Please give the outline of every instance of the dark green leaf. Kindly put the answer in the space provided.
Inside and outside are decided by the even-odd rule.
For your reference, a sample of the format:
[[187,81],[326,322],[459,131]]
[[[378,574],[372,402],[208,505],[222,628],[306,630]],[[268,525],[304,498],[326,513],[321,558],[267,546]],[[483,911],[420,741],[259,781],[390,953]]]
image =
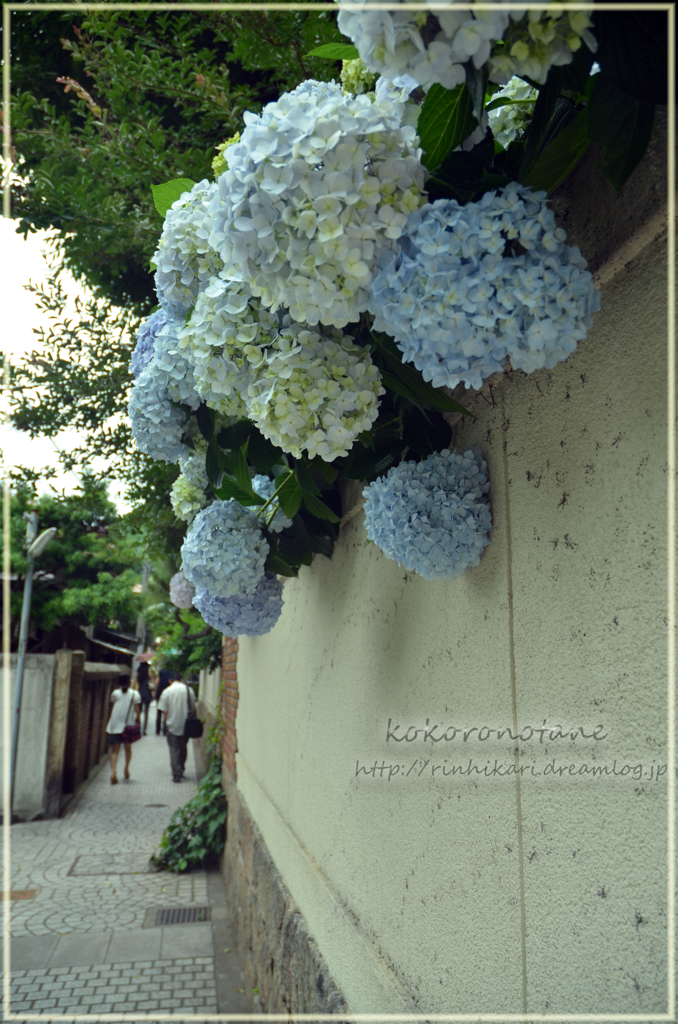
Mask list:
[[439,409],[458,412],[475,419],[474,415],[468,410],[443,392],[424,381],[421,375],[414,367],[403,364],[379,343],[378,346],[389,366],[390,372],[382,373],[385,385],[418,405],[424,403]]
[[558,136],[577,115],[577,111],[575,105],[569,100],[561,96],[556,102],[553,113],[544,138],[539,150],[538,155]]
[[249,436],[254,427],[250,420],[241,420],[235,424],[220,431],[217,437],[217,441],[222,448],[229,449],[241,448]]
[[213,428],[213,415],[207,405],[202,403],[195,412],[195,417],[199,428],[204,438],[209,442],[212,440]]
[[319,57],[334,60],[351,60],[358,59],[359,53],[356,47],[350,44],[332,43],[328,43],[320,46],[309,52],[304,56],[311,57]]
[[544,150],[524,178],[523,183],[537,191],[542,190],[549,194],[568,177],[580,161],[589,146],[587,127],[587,110],[583,109],[570,123]]
[[299,509],[302,499],[302,493],[295,476],[293,472],[289,472],[282,481],[280,477],[276,478],[276,486],[281,488],[278,495],[278,500],[280,507],[286,516],[291,519],[295,516]]
[[176,200],[177,200],[185,193],[191,190],[196,183],[190,179],[184,178],[177,178],[159,185],[151,185],[155,207],[158,213],[164,218],[167,212]]
[[336,467],[319,458],[315,458],[311,464],[313,468],[322,474],[329,485],[333,484],[338,475],[338,471]]
[[378,447],[376,451],[366,450],[359,451],[351,460],[345,471],[345,476],[350,479],[371,481],[382,474],[393,465],[400,461],[400,454],[404,446],[402,441],[397,446],[393,444],[383,447]]
[[590,141],[601,144],[605,150],[605,157],[601,167],[618,192],[646,153],[651,136],[654,117],[654,105],[642,103],[619,91],[601,72],[593,88],[588,109],[588,137]]
[[488,77],[488,64],[483,64],[480,69],[476,68],[472,60],[468,60],[465,65],[466,77],[466,87],[470,95],[472,115],[475,119],[476,123],[480,123],[484,106],[486,89]]
[[306,462],[300,461],[296,462],[294,471],[298,483],[304,495],[319,495],[321,492],[314,482],[312,476],[310,468]]
[[340,517],[338,516],[320,499],[311,494],[304,493],[303,498],[303,502],[314,517],[336,523],[340,521]]
[[281,460],[282,455],[282,451],[271,443],[268,439],[264,437],[256,427],[252,427],[249,437],[247,452],[247,457],[249,461],[259,473],[267,474],[277,462]]
[[208,447],[206,455],[206,471],[209,483],[216,494],[222,482],[223,470],[221,463],[219,451],[212,441]]
[[292,526],[288,528],[278,535],[281,542],[289,537],[297,541],[301,548],[330,557],[332,553],[332,543],[326,536],[317,534],[314,524],[306,522],[299,513],[293,519]]
[[235,500],[244,506],[255,506],[264,504],[260,496],[252,495],[241,489],[236,481],[233,477],[224,474],[219,488],[212,485],[212,490],[217,498],[224,501],[231,500]]
[[222,460],[224,467],[235,479],[240,489],[251,497],[255,496],[252,488],[250,472],[245,458],[241,449],[237,448],[229,452],[222,453]]
[[606,12],[597,6],[594,10],[594,33],[600,46],[595,58],[599,63],[606,81],[639,102],[650,104],[667,104],[668,38],[668,12],[644,10]]
[[424,154],[422,161],[429,170],[437,168],[447,155],[469,136],[477,125],[479,121],[473,116],[471,96],[466,86],[459,86],[451,91],[435,83],[429,91],[422,105],[417,124],[417,129]]
[[414,409],[404,418],[403,440],[410,449],[422,457],[426,457],[434,452],[448,448],[453,430],[440,413],[432,412],[427,418],[418,409]]
[[265,564],[265,570],[286,577],[297,577],[298,571],[277,555],[269,555]]

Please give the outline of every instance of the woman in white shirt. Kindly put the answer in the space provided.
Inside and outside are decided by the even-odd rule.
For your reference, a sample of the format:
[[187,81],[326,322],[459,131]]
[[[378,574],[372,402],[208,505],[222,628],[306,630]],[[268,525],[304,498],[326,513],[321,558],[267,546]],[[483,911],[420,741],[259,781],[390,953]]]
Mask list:
[[117,784],[118,780],[116,772],[120,746],[124,744],[125,754],[125,760],[124,779],[130,779],[129,767],[132,751],[130,742],[124,742],[123,733],[126,726],[140,722],[141,708],[141,697],[138,691],[131,689],[129,676],[121,674],[118,678],[119,687],[112,692],[110,700],[112,708],[110,717],[106,728],[109,750],[111,773],[111,784]]

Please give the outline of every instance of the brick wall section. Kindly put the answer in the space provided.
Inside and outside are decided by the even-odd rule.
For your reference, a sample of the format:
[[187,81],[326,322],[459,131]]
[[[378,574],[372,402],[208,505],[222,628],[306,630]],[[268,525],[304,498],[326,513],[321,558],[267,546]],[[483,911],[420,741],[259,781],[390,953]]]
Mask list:
[[237,737],[236,730],[236,718],[238,702],[237,664],[238,640],[224,635],[222,653],[222,702],[221,711],[224,724],[222,753],[224,767],[235,781],[237,777],[236,768]]

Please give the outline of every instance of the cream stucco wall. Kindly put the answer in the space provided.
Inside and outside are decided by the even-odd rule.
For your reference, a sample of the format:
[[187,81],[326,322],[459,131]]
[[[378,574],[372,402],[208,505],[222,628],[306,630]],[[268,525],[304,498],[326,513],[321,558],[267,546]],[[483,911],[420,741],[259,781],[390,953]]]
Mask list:
[[[343,527],[332,561],[319,557],[286,585],[283,616],[269,636],[239,640],[238,785],[351,1010],[366,1013],[662,1013],[667,1007],[667,778],[656,780],[656,766],[666,764],[667,424],[666,254],[664,244],[654,243],[641,250],[603,289],[603,307],[588,338],[570,359],[549,372],[507,374],[494,385],[489,402],[476,401],[477,422],[460,426],[455,445],[480,445],[490,466],[493,536],[479,566],[457,581],[424,582],[367,544],[361,512]],[[510,739],[386,742],[387,722],[423,727],[427,720],[463,728],[522,726],[604,727],[602,741],[522,741],[518,761]],[[643,766],[643,777],[532,776],[554,762],[558,766]],[[523,766],[524,777],[442,776],[472,758],[477,765]],[[356,765],[375,765],[400,765],[398,775],[356,775]]]

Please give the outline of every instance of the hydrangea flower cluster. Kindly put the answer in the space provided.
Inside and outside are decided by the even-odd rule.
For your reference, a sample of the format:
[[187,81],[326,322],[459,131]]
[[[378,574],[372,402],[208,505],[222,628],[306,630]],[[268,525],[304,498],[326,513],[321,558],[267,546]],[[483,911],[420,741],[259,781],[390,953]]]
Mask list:
[[248,389],[247,405],[249,414],[261,432],[276,445],[298,458],[305,450],[310,458],[317,456],[329,462],[348,452],[358,434],[370,427],[378,415],[378,396],[384,393],[379,372],[372,362],[369,352],[353,344],[351,339],[337,330],[325,333],[309,330],[295,322],[280,331],[255,382]]
[[506,84],[512,76],[525,76],[542,85],[545,81],[551,66],[567,65],[572,62],[574,54],[584,42],[591,52],[596,53],[598,46],[597,41],[591,31],[592,22],[588,11],[553,12],[531,11],[524,17],[522,12],[512,12],[512,18],[519,23],[510,25],[504,39],[504,43],[490,59],[490,81]]
[[555,226],[554,213],[547,207],[545,193],[535,193],[513,181],[501,193],[488,192],[477,202],[460,206],[455,200],[440,200],[411,216],[407,235],[399,245],[399,253],[383,253],[369,309],[376,315],[375,329],[391,333],[403,354],[434,387],[456,387],[462,380],[467,387],[480,388],[483,379],[500,369],[508,354],[513,367],[529,373],[538,368],[551,368],[570,354],[592,325],[591,314],[600,308],[600,299],[579,249],[565,245],[566,233]]
[[269,551],[269,545],[262,533],[256,514],[234,501],[216,501],[197,515],[188,532],[181,550],[183,570],[186,577],[198,589],[206,590],[212,597],[228,598],[238,594],[252,594],[263,574],[265,561]]
[[175,402],[186,405],[193,410],[197,409],[201,402],[194,373],[194,364],[191,351],[181,338],[182,323],[173,319],[159,330],[155,339],[155,351],[152,364],[158,379],[163,379],[170,398]]
[[183,318],[195,302],[201,282],[206,282],[221,270],[222,262],[207,241],[211,225],[208,207],[217,186],[204,179],[174,202],[166,215],[158,248],[153,256],[153,262],[156,266],[155,285],[159,303],[172,317]]
[[153,358],[156,334],[172,319],[164,309],[160,308],[143,321],[136,336],[136,345],[131,358],[130,369],[136,379],[142,372],[147,367]]
[[410,75],[427,91],[435,82],[450,90],[465,82],[465,65],[470,59],[478,69],[488,60],[493,42],[502,38],[509,24],[509,15],[496,10],[478,12],[431,9],[436,11],[435,16],[426,12],[399,11],[392,0],[388,1],[389,10],[353,11],[345,9],[340,10],[337,22],[340,31],[351,39],[358,50],[360,57],[370,70],[391,79],[404,74]]
[[362,60],[358,58],[353,60],[343,60],[340,76],[340,81],[345,92],[355,95],[359,95],[370,91],[374,83],[377,76],[369,70]]
[[298,322],[344,326],[366,309],[373,270],[380,248],[400,236],[409,214],[421,205],[425,171],[421,164],[414,127],[401,125],[404,105],[387,96],[347,95],[338,84],[307,81],[264,108],[260,116],[247,111],[241,140],[223,152],[229,168],[217,179],[217,189],[209,208],[213,226],[208,241],[224,262],[223,276],[243,281],[268,308],[287,307],[292,318]]
[[[255,475],[252,479],[252,485],[254,492],[267,501],[275,494],[276,486],[275,482],[268,477],[263,475]],[[278,507],[272,520],[267,527],[270,532],[278,533],[291,526],[293,521],[286,516],[282,510]],[[263,513],[263,518],[267,518],[271,515],[272,509],[276,507],[273,503],[265,509]]]
[[266,572],[251,595],[238,594],[226,599],[212,596],[205,590],[197,589],[194,601],[195,605],[206,622],[224,634],[234,638],[241,635],[258,636],[268,633],[276,623],[281,613],[283,601],[282,597],[283,585],[273,573]]
[[198,450],[193,452],[186,459],[180,459],[181,474],[174,483],[170,495],[170,501],[176,517],[190,524],[197,514],[208,502],[208,480],[205,463],[206,457],[206,442],[201,443]]
[[427,580],[438,578],[456,579],[468,568],[478,565],[491,529],[491,512],[487,497],[489,482],[486,464],[480,451],[469,449],[458,455],[446,449],[418,463],[403,462],[365,488],[365,523],[368,537],[390,558],[397,560],[406,570],[416,572]]
[[171,602],[178,608],[183,609],[188,609],[193,606],[195,590],[193,584],[189,582],[181,571],[171,578],[169,586],[169,594]]
[[153,459],[172,463],[189,454],[189,449],[182,439],[187,425],[187,415],[172,403],[169,392],[167,374],[158,367],[154,358],[132,387],[129,403],[129,411],[132,433],[139,449]]
[[513,101],[500,106],[488,113],[489,125],[496,141],[506,149],[512,141],[518,137],[526,127],[533,113],[534,106],[539,92],[519,77],[512,77],[504,88],[495,93],[492,98],[493,102],[503,98]]
[[190,360],[194,369],[196,390],[210,407],[225,414],[242,418],[248,415],[242,398],[254,378],[253,367],[261,366],[263,347],[270,345],[278,330],[279,319],[250,294],[246,285],[216,277],[201,291],[188,323],[178,330],[181,345],[190,351]]

